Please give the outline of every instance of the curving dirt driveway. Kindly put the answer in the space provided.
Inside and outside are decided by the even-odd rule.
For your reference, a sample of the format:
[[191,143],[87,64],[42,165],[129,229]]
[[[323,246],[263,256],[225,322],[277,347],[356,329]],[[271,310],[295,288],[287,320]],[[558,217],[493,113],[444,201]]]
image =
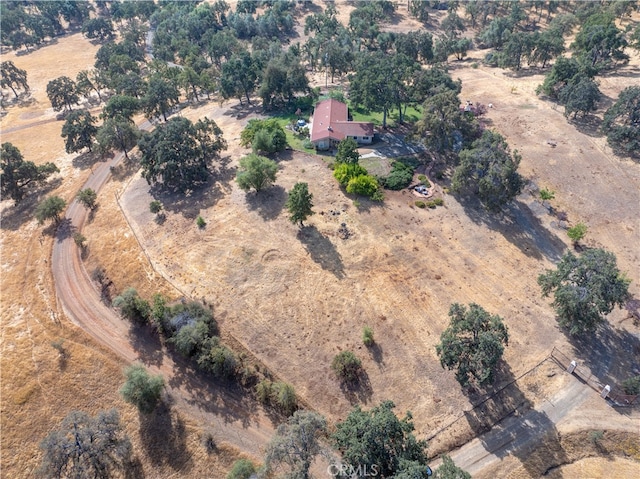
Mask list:
[[[233,391],[229,386],[217,387],[203,380],[189,368],[188,364],[174,360],[167,354],[158,354],[153,364],[149,364],[135,349],[129,325],[101,301],[99,292],[88,275],[80,258],[80,251],[72,239],[72,231],[81,231],[88,215],[86,209],[74,200],[66,211],[65,220],[58,230],[52,253],[52,269],[58,302],[68,318],[98,341],[129,362],[139,361],[145,364],[152,373],[164,376],[168,391],[181,408],[186,410],[203,424],[211,424],[216,439],[227,442],[246,452],[259,457],[261,453],[260,449],[272,436],[274,429],[271,421],[262,407],[240,391]],[[110,177],[110,167],[116,166],[124,156],[120,154],[113,159],[97,166],[83,187],[100,191]],[[134,341],[140,351],[148,351],[159,348],[147,337],[136,336]]]

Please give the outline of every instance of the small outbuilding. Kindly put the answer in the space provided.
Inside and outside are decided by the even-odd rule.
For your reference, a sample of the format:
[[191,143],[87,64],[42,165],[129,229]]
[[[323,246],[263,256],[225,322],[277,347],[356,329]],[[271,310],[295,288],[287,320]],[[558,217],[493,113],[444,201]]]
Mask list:
[[327,99],[317,103],[315,107],[312,121],[311,140],[317,150],[327,150],[335,146],[337,143],[346,138],[352,138],[359,144],[371,144],[373,140],[374,132],[373,124],[369,122],[357,122],[348,120],[348,108],[346,104],[334,99]]

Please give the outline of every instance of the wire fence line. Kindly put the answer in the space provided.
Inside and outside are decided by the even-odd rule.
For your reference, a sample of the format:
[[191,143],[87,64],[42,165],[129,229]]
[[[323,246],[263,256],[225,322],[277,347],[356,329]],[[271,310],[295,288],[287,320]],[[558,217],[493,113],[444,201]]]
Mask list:
[[[456,424],[462,419],[466,418],[467,414],[480,408],[489,401],[502,393],[516,382],[535,370],[541,365],[550,359],[552,355],[548,355],[543,359],[529,369],[519,375],[486,396],[480,401],[475,404],[469,409],[463,410],[461,414],[455,419],[439,429],[427,437],[427,441],[430,441],[443,432]],[[500,414],[499,418],[491,422],[487,427],[492,427],[503,419],[511,414],[522,405],[518,403],[513,407]]]

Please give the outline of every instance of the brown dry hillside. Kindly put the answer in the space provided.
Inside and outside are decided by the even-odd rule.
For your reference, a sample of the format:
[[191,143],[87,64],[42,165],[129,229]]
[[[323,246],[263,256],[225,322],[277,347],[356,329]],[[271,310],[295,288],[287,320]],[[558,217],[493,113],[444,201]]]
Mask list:
[[[334,421],[344,418],[355,403],[370,407],[387,398],[395,401],[399,415],[411,409],[419,437],[429,437],[464,414],[478,396],[465,397],[451,372],[442,369],[435,352],[451,302],[477,303],[504,318],[511,334],[499,385],[521,376],[512,395],[531,407],[545,402],[575,380],[547,361],[530,373],[556,346],[598,374],[623,378],[638,364],[640,329],[620,311],[610,314],[606,345],[588,350],[572,342],[559,330],[548,300],[542,298],[535,278],[571,248],[564,226],[539,201],[536,188],[549,187],[557,194],[551,206],[567,215],[569,225],[582,221],[590,228],[584,243],[614,251],[621,269],[632,279],[631,294],[640,296],[640,220],[640,164],[614,156],[594,126],[621,89],[639,79],[640,56],[634,52],[629,64],[599,79],[606,99],[590,125],[568,123],[559,109],[533,93],[543,75],[526,71],[519,75],[478,65],[485,52],[471,51],[469,61],[449,63],[451,75],[463,81],[462,99],[494,104],[486,121],[522,153],[521,171],[531,183],[501,218],[470,207],[446,193],[447,181],[430,177],[445,201],[443,208],[419,209],[409,191],[386,192],[384,203],[357,202],[338,187],[324,158],[289,150],[280,155],[277,185],[258,194],[241,192],[233,180],[239,158],[249,151],[239,146],[239,136],[248,119],[264,115],[258,107],[243,109],[234,101],[211,101],[179,112],[189,118],[212,117],[223,130],[229,147],[211,184],[187,199],[159,195],[168,219],[160,226],[149,211],[150,188],[133,168],[120,167],[100,195],[98,211],[83,231],[89,242],[84,259],[87,272],[103,266],[118,292],[132,285],[146,298],[159,291],[175,298],[181,294],[212,303],[225,340],[251,354],[278,378],[293,384],[304,402]],[[0,355],[1,470],[3,477],[32,477],[41,459],[38,443],[72,408],[92,412],[117,407],[133,444],[143,477],[225,477],[234,459],[251,450],[254,461],[263,444],[250,444],[242,452],[227,444],[213,425],[193,417],[187,407],[161,411],[149,427],[118,394],[125,362],[69,322],[58,303],[50,271],[54,229],[37,225],[31,212],[38,200],[55,193],[70,201],[100,160],[95,155],[66,155],[60,133],[61,125],[45,94],[47,81],[91,66],[97,47],[76,33],[26,55],[2,54],[28,72],[33,102],[11,106],[0,122],[2,140],[14,143],[28,161],[55,161],[61,169],[46,188],[17,207],[7,200],[1,202]],[[594,417],[616,430],[637,432],[637,416],[616,413],[594,394],[588,409],[578,409],[566,430],[573,435],[591,427],[574,417]],[[284,205],[288,191],[297,181],[306,181],[314,197],[314,214],[302,229],[289,223]],[[350,349],[363,361],[366,377],[357,389],[343,389],[329,368],[333,356]],[[537,477],[526,457],[510,455],[480,477]],[[561,444],[580,462],[554,470],[555,477],[568,477],[588,468],[602,468],[602,459],[585,459],[577,441]],[[434,452],[475,434],[464,418],[432,440]],[[419,27],[402,1],[386,30],[404,31]],[[615,459],[616,477],[629,477],[638,451],[629,459]],[[362,327],[372,327],[376,345],[367,349],[362,343]],[[201,441],[210,432],[219,446],[210,455]],[[346,23],[353,4],[339,1],[340,20]],[[426,28],[436,33],[444,12],[438,12]],[[62,340],[67,353],[62,359],[51,343]],[[343,223],[351,234],[346,240],[337,233]],[[195,225],[198,214],[208,222],[203,230]],[[324,87],[325,76],[317,73],[314,84]],[[260,420],[248,410],[252,427]],[[419,171],[431,172],[432,163]]]
[[[219,442],[216,453],[209,454],[201,441],[210,425],[192,419],[182,411],[171,410],[142,428],[137,411],[119,398],[118,390],[123,382],[122,369],[126,364],[69,323],[57,304],[49,268],[52,243],[51,228],[38,226],[31,212],[38,198],[29,198],[16,208],[9,200],[2,202],[0,300],[1,331],[0,376],[2,436],[0,470],[3,477],[21,478],[32,477],[40,462],[39,442],[72,410],[77,409],[93,414],[114,407],[121,412],[121,420],[134,445],[137,468],[145,477],[223,477],[239,454],[237,450]],[[97,158],[89,155],[66,155],[60,132],[63,122],[56,119],[46,95],[46,82],[61,75],[75,76],[78,70],[92,66],[97,48],[77,34],[61,38],[54,44],[22,56],[3,54],[3,59],[10,59],[20,68],[27,70],[33,101],[21,106],[11,106],[2,120],[2,142],[11,142],[19,148],[26,159],[37,162],[54,161],[62,171],[40,195],[57,194],[70,201],[88,176]],[[111,261],[105,264],[117,285],[132,282],[145,294],[154,291],[172,291],[159,277],[145,273],[148,264],[114,202],[112,189],[99,196],[99,219],[110,219],[101,239],[95,242],[90,238],[89,249],[100,248],[110,252]],[[63,358],[52,345],[60,342],[66,354]],[[151,443],[146,437],[164,437],[162,444]],[[109,186],[116,189],[121,183],[115,180]],[[108,246],[102,247],[102,237]]]

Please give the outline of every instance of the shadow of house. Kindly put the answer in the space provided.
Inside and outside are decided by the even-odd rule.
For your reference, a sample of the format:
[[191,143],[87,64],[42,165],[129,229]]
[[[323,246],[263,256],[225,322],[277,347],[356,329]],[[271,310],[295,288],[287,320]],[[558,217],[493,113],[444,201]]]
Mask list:
[[522,251],[525,255],[538,259],[546,258],[555,262],[559,261],[566,248],[565,243],[556,235],[549,231],[533,213],[529,207],[520,201],[516,200],[505,206],[502,212],[495,213],[485,210],[475,197],[457,197],[466,214],[474,223],[486,226],[490,229],[499,233],[507,240]]
[[284,207],[288,197],[287,193],[283,187],[279,185],[275,185],[257,193],[250,193],[246,195],[246,202],[250,210],[257,212],[263,220],[268,221],[272,220],[278,217],[282,211]]
[[297,236],[311,257],[312,260],[321,266],[321,268],[330,272],[335,275],[339,280],[345,277],[344,267],[341,256],[332,242],[319,232],[315,226],[311,225],[302,227],[298,232]]

